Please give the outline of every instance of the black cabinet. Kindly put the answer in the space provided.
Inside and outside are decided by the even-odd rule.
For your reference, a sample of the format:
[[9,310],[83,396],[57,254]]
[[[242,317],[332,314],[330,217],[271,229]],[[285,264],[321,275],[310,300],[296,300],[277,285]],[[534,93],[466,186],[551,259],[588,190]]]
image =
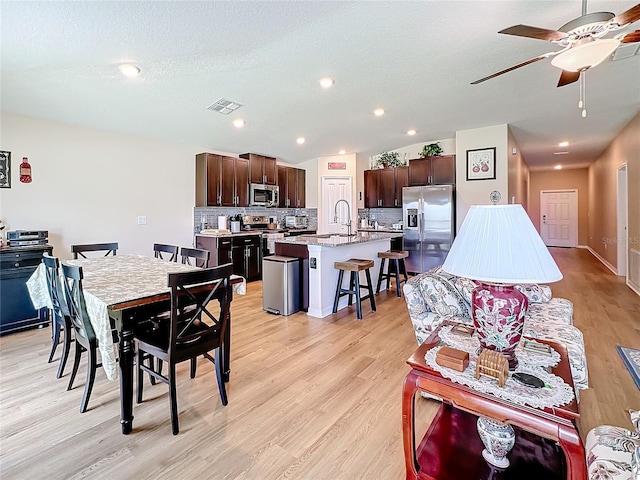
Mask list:
[[26,282],[41,262],[44,253],[52,253],[53,247],[48,245],[40,245],[24,247],[7,247],[0,249],[0,335],[25,328],[47,324],[49,320],[47,309],[36,310],[33,306],[27,289]]
[[196,235],[196,248],[205,249],[211,251],[211,256],[209,265],[212,267],[229,263],[233,263],[233,273],[242,276],[248,281],[252,281],[261,279],[261,238],[257,233],[252,235],[234,235],[217,237],[200,235]]

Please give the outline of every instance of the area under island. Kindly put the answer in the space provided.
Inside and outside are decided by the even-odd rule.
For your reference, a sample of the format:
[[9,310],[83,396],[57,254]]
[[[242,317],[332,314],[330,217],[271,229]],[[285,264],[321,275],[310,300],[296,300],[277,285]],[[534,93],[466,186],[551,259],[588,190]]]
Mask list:
[[[308,266],[306,261],[303,276],[303,281],[308,281],[308,315],[313,317],[322,318],[332,314],[333,305],[338,279],[338,271],[334,267],[334,262],[347,260],[353,258],[374,260],[374,266],[370,271],[374,292],[377,284],[381,260],[377,256],[378,252],[390,250],[392,240],[396,241],[402,237],[402,233],[359,232],[350,236],[334,234],[304,235],[276,240],[275,249],[277,255],[308,259]],[[339,302],[338,309],[346,308],[348,301],[347,297],[342,297]],[[365,272],[361,272],[360,284],[366,284]],[[344,279],[344,284],[347,285],[348,280]],[[366,294],[363,289],[362,294]],[[385,287],[384,283],[381,288]]]

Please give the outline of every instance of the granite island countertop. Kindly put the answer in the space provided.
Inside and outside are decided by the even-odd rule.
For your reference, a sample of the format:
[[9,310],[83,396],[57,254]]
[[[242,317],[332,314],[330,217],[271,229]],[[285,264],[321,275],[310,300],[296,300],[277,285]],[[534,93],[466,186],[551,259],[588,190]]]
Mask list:
[[301,235],[294,237],[286,237],[282,239],[276,239],[276,243],[283,243],[301,245],[315,245],[331,247],[335,247],[365,243],[374,241],[385,240],[402,236],[402,232],[390,233],[376,231],[374,232],[359,232],[350,236],[343,234],[327,234]]

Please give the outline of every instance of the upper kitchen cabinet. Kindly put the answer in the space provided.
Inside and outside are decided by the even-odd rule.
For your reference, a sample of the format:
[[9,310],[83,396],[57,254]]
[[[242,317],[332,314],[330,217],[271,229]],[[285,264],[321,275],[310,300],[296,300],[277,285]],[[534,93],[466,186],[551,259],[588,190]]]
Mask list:
[[208,153],[196,154],[196,206],[239,206],[244,207],[249,206],[249,160],[245,159]]
[[377,208],[398,207],[402,207],[402,188],[408,185],[408,180],[409,174],[408,167],[391,168],[368,170],[364,171],[365,208]]
[[249,178],[251,183],[275,185],[277,181],[276,168],[276,158],[270,157],[252,153],[246,153],[239,156],[241,158],[249,160]]
[[450,184],[455,184],[455,155],[447,155],[443,156],[436,156],[410,160],[409,165],[409,186],[431,185]]
[[306,205],[306,170],[294,168],[279,165],[277,168],[277,183],[279,187],[279,202],[278,206],[281,208],[304,208]]

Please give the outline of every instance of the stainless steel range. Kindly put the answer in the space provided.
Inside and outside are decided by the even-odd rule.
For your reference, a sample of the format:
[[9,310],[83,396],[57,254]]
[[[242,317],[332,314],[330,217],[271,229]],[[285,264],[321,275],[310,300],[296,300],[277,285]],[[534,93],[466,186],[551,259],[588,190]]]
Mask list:
[[244,230],[254,230],[262,232],[262,253],[263,257],[270,255],[275,253],[275,240],[284,237],[284,230],[278,230],[274,228],[269,229],[270,225],[276,226],[275,219],[271,218],[268,216],[259,216],[245,215],[242,217],[243,227]]

